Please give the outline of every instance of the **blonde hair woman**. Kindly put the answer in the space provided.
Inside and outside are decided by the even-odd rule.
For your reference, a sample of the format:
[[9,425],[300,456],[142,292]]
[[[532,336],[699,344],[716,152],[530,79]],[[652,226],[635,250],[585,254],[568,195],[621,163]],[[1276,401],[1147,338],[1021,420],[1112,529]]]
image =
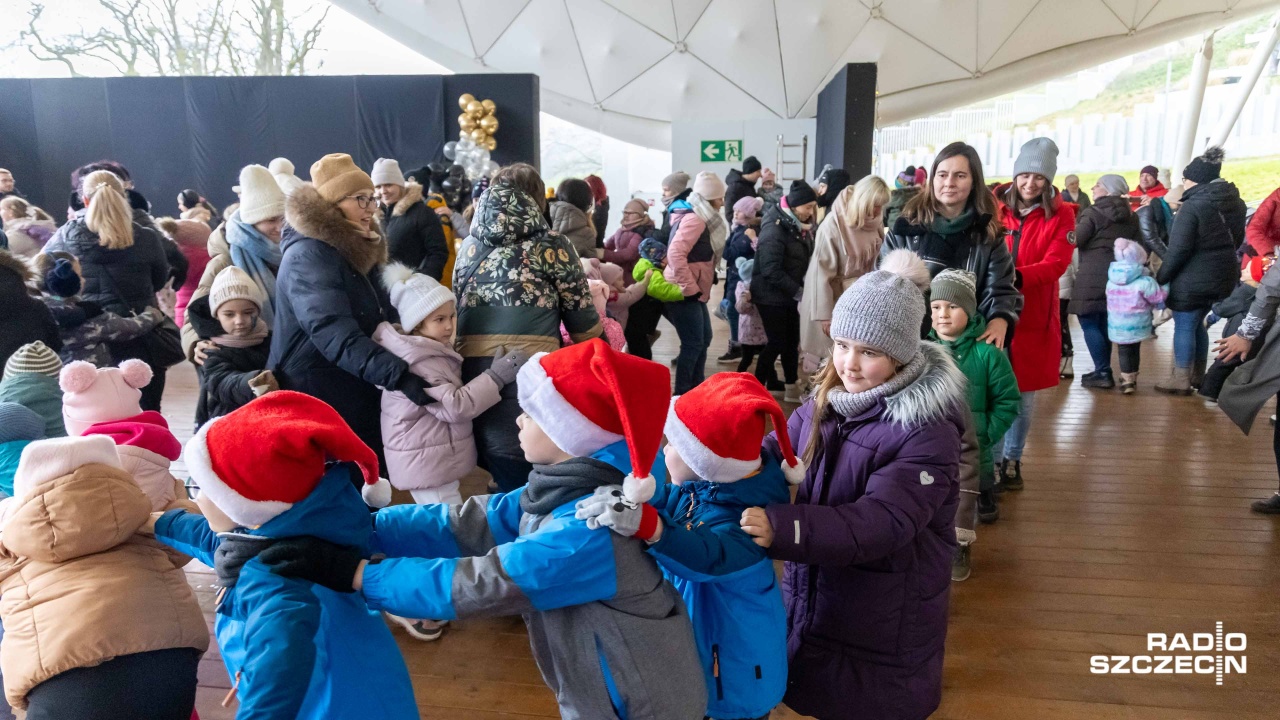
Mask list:
[[829,330],[833,309],[841,294],[859,277],[875,269],[884,238],[883,209],[890,200],[890,191],[886,183],[877,176],[868,175],[839,193],[817,231],[814,250],[804,281],[804,293],[799,308],[801,320],[801,346],[806,373],[812,372],[829,353],[832,346]]
[[[80,194],[86,208],[85,215],[71,219],[44,248],[44,253],[65,252],[77,258],[81,265],[83,284],[80,297],[122,317],[144,312],[150,307],[158,307],[156,293],[167,286],[170,268],[161,237],[157,232],[134,223],[123,183],[117,175],[100,169],[85,176],[81,179]],[[152,348],[145,338],[110,345],[112,354],[116,361],[132,358],[143,360],[153,369],[153,381],[143,389],[142,406],[144,410],[159,410],[163,391],[166,366],[152,358]]]

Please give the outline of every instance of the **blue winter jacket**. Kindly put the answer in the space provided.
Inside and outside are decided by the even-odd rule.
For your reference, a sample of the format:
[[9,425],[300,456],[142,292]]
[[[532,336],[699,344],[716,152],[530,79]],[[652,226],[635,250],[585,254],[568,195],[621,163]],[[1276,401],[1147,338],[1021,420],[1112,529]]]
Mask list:
[[[244,564],[234,585],[225,591],[216,610],[215,631],[222,657],[239,695],[238,720],[329,720],[348,717],[364,720],[403,720],[419,716],[407,670],[400,651],[379,613],[369,608],[359,593],[338,593],[306,581],[274,575],[255,557]],[[281,538],[307,535],[368,551],[373,534],[370,514],[351,480],[358,471],[348,464],[332,464],[312,494],[258,529],[238,529],[236,533],[265,538]],[[222,540],[201,516],[176,509],[162,516],[155,527],[156,538],[212,566]]]
[[766,456],[760,472],[732,483],[719,483],[701,480],[660,486],[650,503],[658,509],[664,526],[661,539],[650,547],[667,576],[682,595],[690,613],[707,686],[709,702],[708,715],[718,718],[753,718],[767,715],[783,698],[787,680],[786,618],[779,585],[772,562],[740,527],[739,521],[745,508],[790,502],[787,483],[777,460]]
[[[705,715],[706,697],[688,615],[680,598],[640,542],[611,533],[588,529],[584,520],[575,519],[576,502],[602,485],[619,484],[629,468],[625,441],[592,455],[551,466],[535,466],[527,486],[511,493],[473,497],[460,505],[397,506],[377,512],[374,549],[390,558],[365,568],[361,590],[371,606],[405,616],[450,619],[462,617],[522,614],[528,627],[533,653],[545,680],[556,695],[562,718],[569,720],[701,720]],[[531,499],[561,476],[566,484],[535,512],[521,508],[524,495]]]

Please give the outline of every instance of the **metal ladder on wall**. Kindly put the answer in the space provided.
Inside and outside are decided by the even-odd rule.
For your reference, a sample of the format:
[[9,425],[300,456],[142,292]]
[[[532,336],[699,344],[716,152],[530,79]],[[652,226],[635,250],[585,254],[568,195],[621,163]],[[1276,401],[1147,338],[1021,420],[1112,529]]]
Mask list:
[[[808,176],[807,167],[807,155],[808,139],[807,134],[803,135],[800,143],[787,143],[784,136],[780,134],[777,138],[776,158],[777,180],[780,185],[795,180],[807,180]],[[799,160],[791,160],[787,158],[787,150],[800,148],[801,156]],[[787,170],[787,166],[800,166],[800,175],[790,175]]]

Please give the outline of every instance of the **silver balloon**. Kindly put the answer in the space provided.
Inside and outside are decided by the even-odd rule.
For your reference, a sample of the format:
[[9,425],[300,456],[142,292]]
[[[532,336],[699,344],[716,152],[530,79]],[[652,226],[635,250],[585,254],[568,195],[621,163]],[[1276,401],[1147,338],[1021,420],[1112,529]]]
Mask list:
[[480,175],[483,177],[491,176],[498,168],[498,166],[491,158],[483,163],[480,169]]
[[475,142],[468,137],[463,137],[456,143],[455,150],[464,153],[468,153],[476,148]]
[[443,148],[443,153],[446,158],[450,160],[455,160],[458,143],[454,141],[446,142]]
[[481,163],[488,162],[490,158],[490,152],[487,148],[479,147],[473,152],[473,156]]

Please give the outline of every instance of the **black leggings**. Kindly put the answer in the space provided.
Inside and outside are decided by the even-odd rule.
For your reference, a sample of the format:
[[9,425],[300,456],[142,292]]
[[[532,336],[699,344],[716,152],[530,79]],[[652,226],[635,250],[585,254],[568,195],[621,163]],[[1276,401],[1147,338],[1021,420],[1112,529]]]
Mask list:
[[1131,344],[1115,344],[1118,350],[1120,371],[1123,373],[1135,373],[1139,372],[1141,343],[1133,343]]
[[1074,349],[1073,340],[1070,328],[1068,309],[1070,299],[1060,299],[1060,313],[1061,341],[1062,353],[1063,357],[1071,357],[1074,353]]
[[624,336],[627,342],[628,353],[644,359],[652,359],[652,354],[649,338],[656,330],[663,313],[663,303],[655,298],[649,296],[645,296],[630,307],[626,328],[624,328]]
[[195,704],[198,665],[203,652],[193,648],[175,648],[120,656],[98,665],[67,670],[39,684],[28,693],[27,720],[100,720],[190,720]]
[[737,372],[747,372],[755,358],[762,352],[765,346],[759,345],[744,345],[740,344],[739,347],[741,349],[742,355],[737,368]]
[[800,320],[797,305],[779,306],[757,305],[768,342],[757,363],[756,376],[766,388],[775,389],[778,382],[774,362],[780,355],[786,384],[798,382],[798,372],[800,329]]

